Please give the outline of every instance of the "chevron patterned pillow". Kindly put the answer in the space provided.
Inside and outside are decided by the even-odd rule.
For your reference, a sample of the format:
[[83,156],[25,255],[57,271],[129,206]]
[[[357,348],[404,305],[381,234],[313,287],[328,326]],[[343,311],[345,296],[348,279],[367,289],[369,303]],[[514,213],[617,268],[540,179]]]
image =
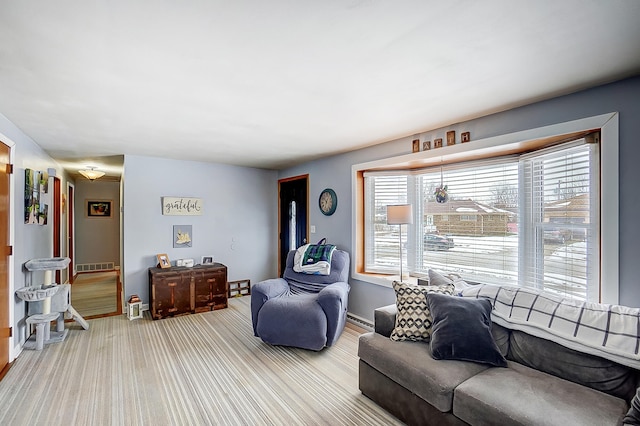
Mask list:
[[420,286],[394,281],[393,286],[396,296],[397,313],[395,327],[391,334],[390,339],[397,341],[427,341],[430,339],[432,323],[432,317],[427,304],[426,294],[431,293],[436,293],[449,295],[453,295],[455,291],[455,287],[452,283],[435,286]]

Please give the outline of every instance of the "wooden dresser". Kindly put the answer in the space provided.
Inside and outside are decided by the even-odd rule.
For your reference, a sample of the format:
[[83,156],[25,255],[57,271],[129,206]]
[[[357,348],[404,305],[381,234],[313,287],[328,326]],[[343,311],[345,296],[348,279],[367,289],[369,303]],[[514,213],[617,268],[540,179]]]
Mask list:
[[191,267],[174,267],[163,269],[155,267],[149,269],[149,283],[150,311],[153,319],[160,319],[168,317],[227,308],[228,302],[227,267],[221,264],[215,263],[210,265],[202,265]]

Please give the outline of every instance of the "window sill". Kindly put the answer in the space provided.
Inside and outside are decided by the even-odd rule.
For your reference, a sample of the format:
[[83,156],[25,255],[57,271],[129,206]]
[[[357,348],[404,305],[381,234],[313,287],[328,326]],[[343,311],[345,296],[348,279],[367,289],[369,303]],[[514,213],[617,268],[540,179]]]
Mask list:
[[[389,275],[375,274],[355,272],[350,276],[354,279],[371,284],[389,288],[392,288],[393,281],[397,281],[399,279],[399,275]],[[418,277],[411,276],[405,278],[403,282],[412,284],[417,285]]]

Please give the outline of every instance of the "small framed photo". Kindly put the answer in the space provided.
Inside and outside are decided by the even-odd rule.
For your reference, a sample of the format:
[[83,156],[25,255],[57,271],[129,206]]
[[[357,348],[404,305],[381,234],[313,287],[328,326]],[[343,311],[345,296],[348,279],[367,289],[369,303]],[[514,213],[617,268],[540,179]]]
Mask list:
[[86,206],[87,210],[86,211],[87,217],[105,217],[109,218],[112,215],[111,211],[112,205],[112,200],[86,200]]
[[171,264],[167,254],[158,254],[156,255],[158,263],[158,266],[163,269],[170,268]]
[[431,141],[426,140],[428,141],[423,141],[423,151],[426,151],[431,149]]
[[443,140],[442,138],[438,138],[434,140],[434,148],[441,148],[443,145]]
[[461,135],[461,142],[464,143],[469,142],[470,140],[470,132],[463,132]]
[[204,265],[210,265],[214,263],[213,259],[215,258],[211,255],[206,255],[208,256],[202,256],[201,260],[201,264]]

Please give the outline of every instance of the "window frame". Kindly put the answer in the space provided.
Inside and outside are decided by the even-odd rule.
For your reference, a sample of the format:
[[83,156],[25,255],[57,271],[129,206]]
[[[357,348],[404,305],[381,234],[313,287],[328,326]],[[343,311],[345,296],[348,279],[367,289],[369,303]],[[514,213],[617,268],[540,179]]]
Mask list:
[[[600,302],[614,304],[619,303],[619,227],[618,223],[619,205],[618,147],[619,143],[619,117],[617,112],[600,115],[502,135],[425,151],[352,165],[352,229],[352,252],[351,277],[356,280],[385,287],[391,287],[392,279],[385,275],[364,273],[364,171],[380,171],[385,170],[412,169],[466,160],[496,157],[561,142],[569,138],[577,138],[594,131],[600,131],[601,136],[600,167],[600,254]],[[439,136],[435,133],[421,135],[421,139],[432,139]],[[417,137],[406,138],[407,144]]]

